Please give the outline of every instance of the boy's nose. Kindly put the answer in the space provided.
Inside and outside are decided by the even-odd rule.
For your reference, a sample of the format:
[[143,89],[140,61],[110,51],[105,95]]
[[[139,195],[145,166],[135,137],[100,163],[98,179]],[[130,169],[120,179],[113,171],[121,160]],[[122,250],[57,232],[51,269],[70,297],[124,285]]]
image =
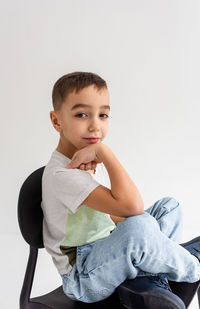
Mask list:
[[95,120],[91,121],[89,125],[89,130],[91,131],[95,131],[93,130],[98,131],[100,130],[100,124],[98,120]]

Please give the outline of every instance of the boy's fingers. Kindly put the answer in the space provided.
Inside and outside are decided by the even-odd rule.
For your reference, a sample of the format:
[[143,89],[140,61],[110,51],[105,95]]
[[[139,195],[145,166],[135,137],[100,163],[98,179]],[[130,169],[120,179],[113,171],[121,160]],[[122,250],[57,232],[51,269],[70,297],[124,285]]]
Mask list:
[[92,166],[91,169],[95,169],[97,164],[93,163],[92,162]]
[[67,164],[66,168],[71,168],[69,169],[76,168],[76,167],[82,170],[88,170],[95,169],[97,164],[97,163],[93,161],[89,163],[85,164],[83,163],[80,165],[75,164],[74,161],[72,161],[68,164]]
[[77,165],[75,161],[71,161],[70,163],[66,165],[66,168],[71,168],[69,169],[75,168],[79,166],[79,164]]
[[97,166],[97,162],[93,161],[92,163],[95,168]]
[[86,165],[83,163],[81,163],[82,159],[81,161],[76,159],[77,158],[73,159],[73,157],[70,163],[66,165],[66,168],[71,168],[69,169],[76,168],[80,168],[81,165],[84,166]]
[[80,167],[81,170],[85,170],[85,164],[81,164]]
[[85,168],[86,166],[86,170],[88,170],[92,169],[92,167],[91,163],[87,163],[89,164],[86,164]]

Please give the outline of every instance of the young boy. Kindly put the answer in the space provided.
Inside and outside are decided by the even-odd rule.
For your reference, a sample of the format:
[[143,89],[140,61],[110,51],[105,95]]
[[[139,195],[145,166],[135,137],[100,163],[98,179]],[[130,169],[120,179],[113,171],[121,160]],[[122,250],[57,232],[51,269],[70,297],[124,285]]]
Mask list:
[[49,112],[53,126],[59,133],[60,137],[59,142],[44,170],[42,181],[42,207],[44,215],[43,230],[43,236],[45,248],[51,255],[54,263],[62,279],[64,293],[72,299],[88,303],[100,301],[111,295],[125,280],[127,289],[119,291],[120,300],[126,307],[131,308],[137,303],[139,309],[145,302],[146,308],[157,309],[162,301],[162,309],[173,308],[185,308],[183,303],[179,297],[173,294],[168,283],[168,279],[174,281],[197,282],[200,278],[200,238],[196,238],[184,246],[179,244],[181,228],[181,206],[173,197],[166,197],[158,201],[151,207],[145,210],[142,198],[135,184],[109,147],[103,141],[107,134],[108,130],[110,108],[108,91],[106,82],[97,74],[86,72],[73,72],[58,79],[54,86],[52,95],[54,111]]

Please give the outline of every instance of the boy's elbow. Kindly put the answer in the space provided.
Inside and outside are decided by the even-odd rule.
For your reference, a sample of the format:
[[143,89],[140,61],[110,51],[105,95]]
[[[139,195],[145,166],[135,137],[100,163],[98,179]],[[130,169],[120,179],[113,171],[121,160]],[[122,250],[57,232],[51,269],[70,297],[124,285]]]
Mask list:
[[144,204],[140,204],[142,205],[135,205],[132,210],[131,212],[132,214],[131,213],[132,216],[141,215],[144,213]]
[[131,202],[133,201],[129,202],[126,201],[126,207],[124,207],[125,205],[124,200],[122,203],[122,207],[120,207],[121,211],[123,208],[123,213],[119,214],[118,216],[126,218],[132,216],[140,215],[144,213],[144,206],[143,202],[141,203],[136,203],[138,204]]

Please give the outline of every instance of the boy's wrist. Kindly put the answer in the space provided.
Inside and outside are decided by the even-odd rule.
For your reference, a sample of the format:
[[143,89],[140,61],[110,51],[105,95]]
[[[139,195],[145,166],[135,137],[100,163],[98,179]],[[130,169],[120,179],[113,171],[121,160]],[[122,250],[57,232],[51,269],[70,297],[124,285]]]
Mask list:
[[101,161],[103,160],[103,156],[105,152],[108,148],[108,146],[104,144],[102,142],[98,144],[97,145],[97,149],[96,154],[97,158]]

